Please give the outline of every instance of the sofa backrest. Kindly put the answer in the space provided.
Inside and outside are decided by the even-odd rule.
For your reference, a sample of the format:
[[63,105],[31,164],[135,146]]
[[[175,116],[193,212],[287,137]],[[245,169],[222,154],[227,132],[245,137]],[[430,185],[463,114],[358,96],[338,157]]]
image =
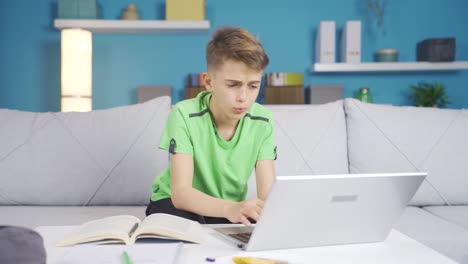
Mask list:
[[[273,114],[273,118],[275,122],[275,131],[277,147],[277,159],[275,162],[275,173],[279,176],[302,175],[333,174],[344,174],[348,173],[348,165],[347,152],[345,119],[342,100],[321,105],[265,105]],[[249,180],[249,188],[248,197],[256,197],[255,173]]]
[[170,97],[158,97],[145,103],[83,113],[38,113],[0,109],[0,205],[140,205],[147,204],[150,197],[152,180],[168,165],[168,152],[158,149],[160,139],[170,108]]
[[275,165],[275,169],[276,175],[296,175],[348,173],[348,167],[347,152],[345,119],[342,100],[321,105],[266,105],[267,108],[272,111],[275,122],[275,126],[277,149],[278,156]]
[[457,110],[414,107],[400,107],[387,105],[367,104],[354,99],[345,99],[345,106],[348,140],[349,165],[351,173],[396,172],[417,172],[422,171],[430,173],[410,203],[418,206],[453,204],[468,204],[468,194],[467,190],[468,182],[468,112],[464,110]]

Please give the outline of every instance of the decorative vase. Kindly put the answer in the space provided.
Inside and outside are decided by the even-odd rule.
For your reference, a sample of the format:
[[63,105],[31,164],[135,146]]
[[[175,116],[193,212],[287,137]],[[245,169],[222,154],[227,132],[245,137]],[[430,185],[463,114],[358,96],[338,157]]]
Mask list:
[[382,49],[378,51],[377,51],[375,55],[376,62],[397,62],[398,60],[398,50],[396,49]]
[[370,92],[369,88],[365,87],[361,87],[359,90],[359,91],[355,98],[363,102],[370,103],[372,103],[372,96]]

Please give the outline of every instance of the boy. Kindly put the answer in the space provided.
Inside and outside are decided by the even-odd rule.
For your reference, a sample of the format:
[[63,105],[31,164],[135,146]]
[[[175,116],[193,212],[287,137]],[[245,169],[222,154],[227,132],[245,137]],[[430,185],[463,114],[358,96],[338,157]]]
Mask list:
[[[276,157],[273,122],[271,112],[255,102],[259,92],[263,72],[268,64],[269,60],[261,44],[245,29],[225,27],[216,31],[206,49],[208,72],[203,74],[206,90],[198,94],[196,98],[179,102],[170,113],[160,143],[160,148],[170,151],[170,166],[153,181],[151,201],[146,210],[146,215],[157,213],[168,213],[204,223],[242,223],[247,226],[251,224],[249,219],[257,220],[259,216],[265,200],[274,180],[274,161]],[[255,167],[258,198],[246,200],[248,178]]]

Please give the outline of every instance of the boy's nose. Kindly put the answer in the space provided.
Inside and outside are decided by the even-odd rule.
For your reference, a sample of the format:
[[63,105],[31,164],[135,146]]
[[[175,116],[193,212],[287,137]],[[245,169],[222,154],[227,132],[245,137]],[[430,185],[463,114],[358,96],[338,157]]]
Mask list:
[[241,88],[238,94],[237,99],[238,101],[242,102],[246,100],[247,96],[247,89],[245,88]]

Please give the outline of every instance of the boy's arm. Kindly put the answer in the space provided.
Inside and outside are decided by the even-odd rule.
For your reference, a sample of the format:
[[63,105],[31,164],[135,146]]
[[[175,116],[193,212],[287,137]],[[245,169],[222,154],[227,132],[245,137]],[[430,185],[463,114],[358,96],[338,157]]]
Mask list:
[[255,199],[239,202],[230,201],[217,198],[208,195],[193,188],[192,185],[194,164],[193,166],[193,155],[178,153],[176,154],[171,154],[170,162],[171,176],[171,198],[174,205],[177,209],[188,211],[204,216],[215,217],[223,217],[235,223],[240,222],[248,226],[250,223],[247,218],[251,218],[257,220],[263,206],[263,200]]
[[272,160],[258,160],[256,166],[255,170],[256,175],[257,195],[258,198],[264,201],[269,193],[275,178],[274,165],[274,161]]

